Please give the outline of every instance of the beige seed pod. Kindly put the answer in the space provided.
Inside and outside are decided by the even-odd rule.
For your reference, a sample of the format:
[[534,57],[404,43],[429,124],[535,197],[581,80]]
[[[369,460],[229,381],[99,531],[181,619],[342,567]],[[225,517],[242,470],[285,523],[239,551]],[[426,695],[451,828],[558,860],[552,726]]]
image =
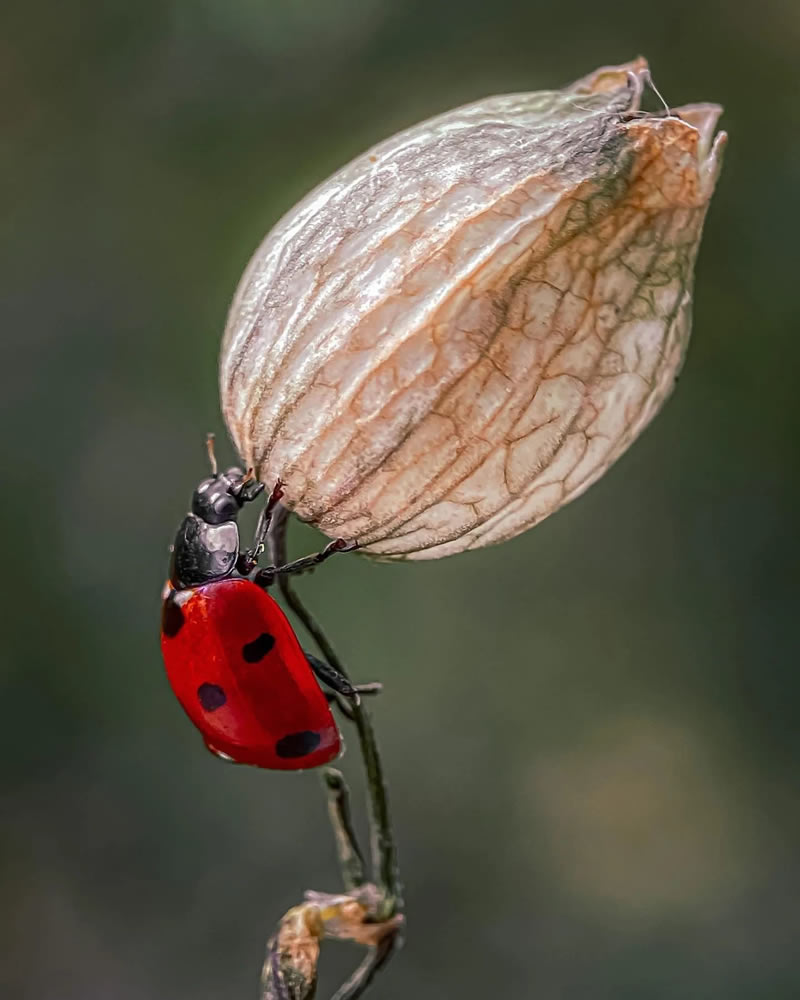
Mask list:
[[282,477],[287,506],[330,536],[359,540],[366,552],[386,558],[436,558],[512,538],[584,491],[618,458],[658,411],[673,385],[688,342],[693,271],[703,220],[717,178],[725,133],[713,136],[721,108],[705,103],[654,115],[637,110],[649,70],[642,59],[627,65],[604,68],[564,90],[494,97],[454,110],[394,136],[353,161],[309,194],[271,230],[247,267],[232,305],[222,347],[220,378],[224,416],[241,456],[267,485]]

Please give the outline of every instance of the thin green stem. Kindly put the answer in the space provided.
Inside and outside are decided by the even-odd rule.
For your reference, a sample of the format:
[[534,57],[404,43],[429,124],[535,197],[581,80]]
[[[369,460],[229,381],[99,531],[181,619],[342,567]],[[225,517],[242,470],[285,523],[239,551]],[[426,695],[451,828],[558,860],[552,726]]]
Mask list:
[[327,794],[329,818],[333,829],[339,863],[345,890],[349,892],[362,886],[365,882],[364,863],[362,854],[358,844],[351,817],[348,788],[340,771],[333,768],[326,768],[322,774]]
[[[375,918],[383,921],[393,915],[401,899],[397,864],[397,854],[389,810],[387,789],[376,739],[369,715],[361,702],[352,706],[353,720],[356,726],[367,779],[370,805],[371,856],[374,878],[382,896],[381,912]],[[348,673],[321,627],[304,605],[294,590],[289,576],[279,576],[278,585],[287,604],[300,620],[313,638],[329,664],[347,678]],[[273,515],[269,533],[269,541],[272,561],[276,566],[286,563],[286,536],[288,521],[288,510],[278,505]]]
[[390,958],[400,941],[400,930],[386,936],[376,947],[372,948],[348,981],[344,983],[330,1000],[355,1000],[365,992],[371,983],[375,975]]

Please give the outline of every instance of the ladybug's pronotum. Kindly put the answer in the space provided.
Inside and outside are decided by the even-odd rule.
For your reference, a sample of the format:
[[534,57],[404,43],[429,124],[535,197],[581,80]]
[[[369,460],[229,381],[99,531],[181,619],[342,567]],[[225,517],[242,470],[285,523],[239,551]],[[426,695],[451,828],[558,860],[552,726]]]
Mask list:
[[220,376],[224,416],[241,456],[265,484],[282,478],[288,507],[332,537],[358,538],[364,552],[386,558],[433,558],[505,540],[527,529],[588,488],[621,454],[656,414],[674,384],[689,338],[693,268],[704,218],[718,173],[725,133],[714,134],[721,108],[705,103],[652,114],[638,110],[649,73],[644,59],[602,69],[564,90],[495,97],[452,111],[393,136],[350,163],[308,195],[276,225],[253,256],[232,304],[222,350]]

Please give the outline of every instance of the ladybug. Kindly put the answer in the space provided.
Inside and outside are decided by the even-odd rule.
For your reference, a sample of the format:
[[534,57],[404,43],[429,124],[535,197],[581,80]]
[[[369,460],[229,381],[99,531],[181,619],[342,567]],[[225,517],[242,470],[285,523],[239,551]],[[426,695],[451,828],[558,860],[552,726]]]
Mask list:
[[[323,765],[339,755],[342,741],[329,704],[338,695],[357,703],[360,693],[373,693],[380,685],[356,687],[330,665],[304,652],[285,614],[266,590],[279,574],[303,572],[337,552],[353,550],[357,544],[336,540],[321,552],[283,566],[256,570],[274,507],[283,495],[279,481],[260,514],[253,548],[240,552],[237,518],[244,505],[258,499],[265,486],[237,467],[218,474],[209,436],[212,475],[199,483],[192,497],[191,509],[180,525],[173,545],[169,577],[162,596],[161,648],[170,686],[188,716],[199,730],[208,749],[223,759],[272,769],[295,770]],[[316,678],[331,688],[335,694],[324,694]]]

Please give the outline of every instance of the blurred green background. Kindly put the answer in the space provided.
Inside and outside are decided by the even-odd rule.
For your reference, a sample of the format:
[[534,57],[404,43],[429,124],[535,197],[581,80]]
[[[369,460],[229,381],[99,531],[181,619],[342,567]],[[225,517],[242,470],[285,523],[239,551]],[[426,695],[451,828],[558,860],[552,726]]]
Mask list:
[[[3,331],[3,646],[2,997],[11,1000],[242,1000],[253,997],[269,928],[306,888],[338,888],[318,778],[227,766],[209,756],[168,690],[157,647],[158,599],[172,533],[205,466],[203,434],[220,426],[215,363],[227,306],[241,271],[260,237],[307,189],[368,145],[419,119],[494,92],[560,86],[600,65],[646,54],[668,102],[721,101],[730,142],[698,264],[694,340],[678,391],[643,440],[585,497],[512,544],[438,563],[394,567],[343,557],[303,585],[356,677],[387,685],[375,714],[389,774],[409,914],[408,946],[373,992],[381,998],[785,998],[800,996],[800,805],[797,792],[798,364],[797,208],[800,183],[800,7],[795,0],[538,3],[534,0],[186,0],[60,4],[31,2],[3,7]],[[321,998],[359,954],[342,944],[325,954]],[[296,528],[293,553],[317,547],[318,536]],[[358,785],[358,760],[351,750],[344,765]]]

